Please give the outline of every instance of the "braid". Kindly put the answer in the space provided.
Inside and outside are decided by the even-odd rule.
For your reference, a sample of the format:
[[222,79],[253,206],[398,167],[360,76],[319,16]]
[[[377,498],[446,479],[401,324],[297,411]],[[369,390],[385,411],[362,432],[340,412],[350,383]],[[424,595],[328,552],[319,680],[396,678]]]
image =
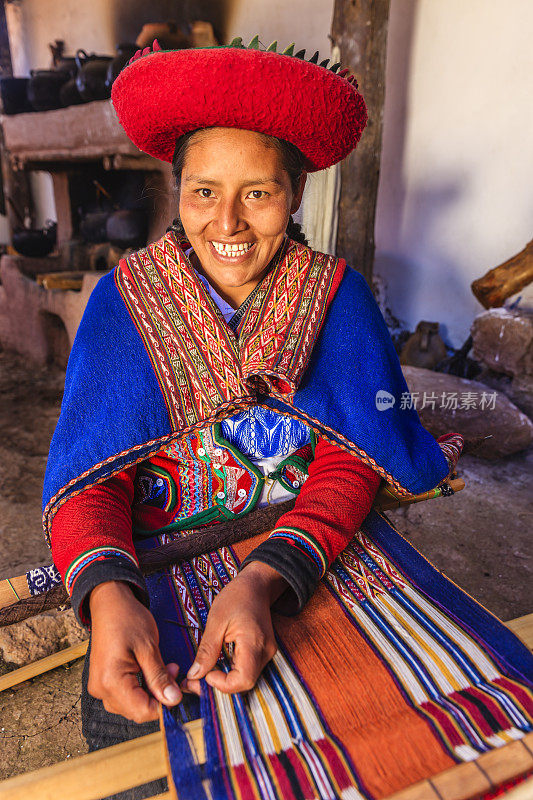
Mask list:
[[286,232],[288,237],[295,242],[300,243],[309,247],[309,243],[304,233],[300,224],[295,222],[291,214],[288,222]]
[[185,236],[185,232],[181,221],[179,217],[175,217],[166,230],[166,233],[174,232],[177,240],[179,240]]

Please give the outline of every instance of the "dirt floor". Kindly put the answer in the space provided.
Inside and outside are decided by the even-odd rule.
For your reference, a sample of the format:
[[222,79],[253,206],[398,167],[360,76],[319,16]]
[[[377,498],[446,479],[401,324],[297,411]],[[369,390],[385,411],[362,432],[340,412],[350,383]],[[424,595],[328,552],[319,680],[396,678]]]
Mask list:
[[[531,591],[533,566],[530,542],[533,516],[533,500],[530,489],[533,475],[533,449],[492,463],[466,455],[459,462],[459,475],[465,479],[466,489],[451,498],[442,498],[387,513],[392,522],[431,561],[470,594],[505,621],[532,611]],[[41,491],[48,447],[59,412],[64,375],[58,368],[34,369],[20,357],[0,352],[0,578],[19,575],[31,567],[50,563],[50,554],[41,534]],[[0,694],[0,779],[87,752],[81,735],[79,705],[81,661],[68,668],[60,668]],[[0,674],[13,667],[0,661]]]

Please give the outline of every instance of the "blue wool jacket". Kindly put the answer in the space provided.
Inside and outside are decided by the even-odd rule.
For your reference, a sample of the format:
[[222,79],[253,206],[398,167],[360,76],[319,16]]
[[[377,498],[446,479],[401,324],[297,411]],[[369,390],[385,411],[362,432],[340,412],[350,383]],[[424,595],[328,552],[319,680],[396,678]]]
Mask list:
[[[388,482],[396,483],[405,494],[429,491],[447,477],[448,464],[438,444],[421,423],[415,408],[406,403],[408,388],[383,316],[363,276],[348,267],[330,306],[303,378],[292,401],[259,394],[258,403],[298,417],[316,431],[368,461]],[[103,277],[94,288],[76,336],[68,364],[61,414],[50,447],[43,494],[43,522],[47,532],[58,501],[100,481],[156,452],[168,441],[181,433],[172,429],[161,392],[142,341],[115,284],[113,272]]]

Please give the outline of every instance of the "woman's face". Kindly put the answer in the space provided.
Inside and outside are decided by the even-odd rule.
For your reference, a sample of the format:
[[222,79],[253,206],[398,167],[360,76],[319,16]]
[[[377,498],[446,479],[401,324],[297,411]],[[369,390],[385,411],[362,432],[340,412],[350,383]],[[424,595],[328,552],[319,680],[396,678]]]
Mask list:
[[278,149],[266,143],[260,134],[246,130],[226,128],[210,128],[197,132],[189,141],[181,176],[179,214],[187,237],[207,278],[226,300],[238,307],[262,278],[269,263],[282,243],[289,217],[299,207],[305,182],[303,175],[297,195],[293,193],[288,173],[283,167]]

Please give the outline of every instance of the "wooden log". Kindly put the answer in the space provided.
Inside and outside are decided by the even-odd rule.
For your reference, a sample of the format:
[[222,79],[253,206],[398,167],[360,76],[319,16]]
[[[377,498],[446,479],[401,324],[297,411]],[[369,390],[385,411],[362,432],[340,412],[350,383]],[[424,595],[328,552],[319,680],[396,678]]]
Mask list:
[[339,47],[342,67],[350,69],[356,76],[368,109],[369,121],[358,146],[341,164],[341,185],[336,253],[361,272],[371,287],[375,246],[374,231],[381,153],[388,21],[390,0],[335,0],[331,36],[333,44]]
[[19,684],[25,681],[82,657],[86,654],[88,645],[88,639],[80,643],[64,649],[17,669],[0,676],[0,692]]
[[502,306],[507,298],[518,292],[533,281],[533,239],[526,246],[523,250],[502,264],[488,272],[482,277],[472,282],[471,289],[478,300],[485,308],[498,307]]

